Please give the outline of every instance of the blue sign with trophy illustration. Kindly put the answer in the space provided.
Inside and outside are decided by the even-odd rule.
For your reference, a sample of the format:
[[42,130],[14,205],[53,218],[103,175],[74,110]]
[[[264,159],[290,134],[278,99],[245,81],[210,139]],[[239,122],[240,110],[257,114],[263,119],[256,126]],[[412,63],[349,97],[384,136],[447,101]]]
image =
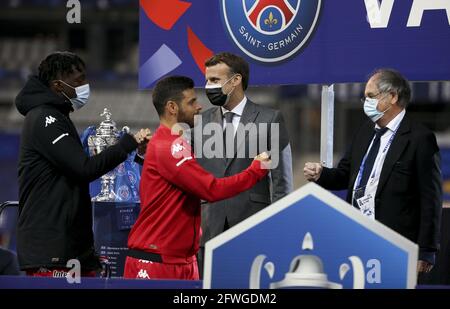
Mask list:
[[315,184],[310,183],[261,211],[208,242],[205,247],[204,288],[252,288],[271,289],[306,288],[355,289],[404,288],[414,288],[416,284],[416,270],[418,250],[417,245],[380,223],[366,217],[347,203]]

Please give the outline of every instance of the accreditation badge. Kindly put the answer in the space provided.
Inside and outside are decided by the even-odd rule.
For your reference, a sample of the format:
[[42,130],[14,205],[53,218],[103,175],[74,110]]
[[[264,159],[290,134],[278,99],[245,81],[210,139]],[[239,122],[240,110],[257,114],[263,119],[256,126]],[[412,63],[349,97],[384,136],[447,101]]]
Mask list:
[[361,197],[356,199],[356,200],[361,212],[366,216],[374,220],[375,218],[375,201],[376,187],[374,186],[367,186],[365,192],[365,194]]

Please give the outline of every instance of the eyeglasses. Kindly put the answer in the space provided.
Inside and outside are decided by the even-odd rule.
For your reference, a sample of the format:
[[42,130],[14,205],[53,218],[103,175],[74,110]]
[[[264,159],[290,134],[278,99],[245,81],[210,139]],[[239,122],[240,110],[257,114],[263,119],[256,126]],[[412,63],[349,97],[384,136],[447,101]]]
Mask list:
[[381,91],[377,93],[377,94],[369,96],[370,97],[365,97],[365,96],[361,98],[360,99],[360,100],[363,104],[367,98],[373,99],[374,98],[375,98],[381,94],[386,93],[385,91]]

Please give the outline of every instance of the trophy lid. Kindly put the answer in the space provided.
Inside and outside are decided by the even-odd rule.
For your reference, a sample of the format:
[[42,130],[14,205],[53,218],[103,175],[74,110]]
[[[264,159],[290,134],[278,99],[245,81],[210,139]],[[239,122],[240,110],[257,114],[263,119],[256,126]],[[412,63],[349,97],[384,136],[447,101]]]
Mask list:
[[106,119],[102,121],[97,129],[97,135],[108,136],[115,136],[118,132],[116,127],[116,123],[111,119],[111,112],[107,109],[109,108],[104,108],[103,112],[99,116],[104,116]]

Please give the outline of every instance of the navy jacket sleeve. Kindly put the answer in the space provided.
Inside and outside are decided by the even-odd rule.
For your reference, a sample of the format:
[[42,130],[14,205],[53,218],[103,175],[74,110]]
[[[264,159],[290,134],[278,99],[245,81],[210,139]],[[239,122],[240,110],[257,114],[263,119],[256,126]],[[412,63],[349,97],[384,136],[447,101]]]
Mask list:
[[442,209],[442,179],[440,167],[440,155],[438,146],[434,134],[430,131],[420,137],[419,147],[417,149],[415,162],[418,176],[415,180],[417,184],[417,188],[420,193],[420,223],[418,240],[418,244],[422,251],[434,251],[438,250],[441,213]]
[[349,182],[350,178],[351,151],[351,145],[347,150],[343,158],[339,162],[336,168],[330,168],[324,167],[321,174],[320,178],[318,179],[316,183],[328,190],[341,190],[348,189]]

